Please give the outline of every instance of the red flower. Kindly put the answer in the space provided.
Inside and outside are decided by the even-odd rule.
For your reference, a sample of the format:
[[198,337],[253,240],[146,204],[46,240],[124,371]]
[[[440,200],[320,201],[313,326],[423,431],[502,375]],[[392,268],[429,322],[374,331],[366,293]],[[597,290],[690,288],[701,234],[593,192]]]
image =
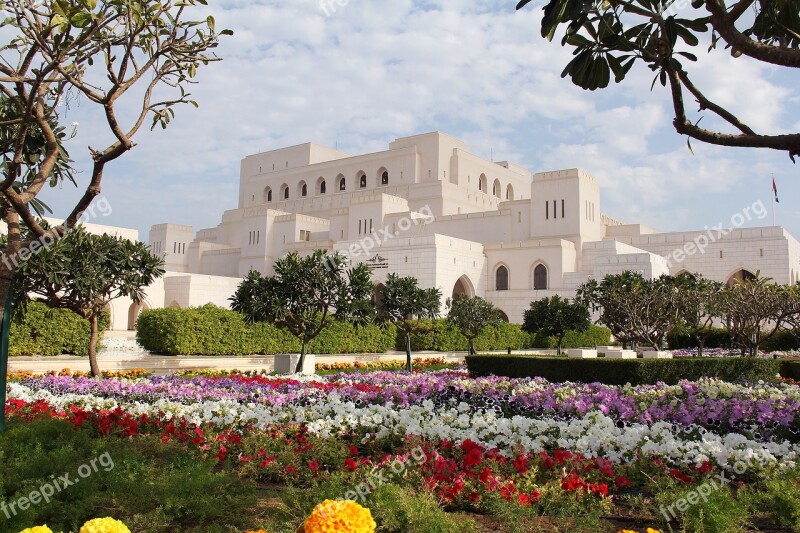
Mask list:
[[615,478],[614,482],[616,486],[621,488],[623,487],[627,487],[632,486],[632,484],[627,478],[623,476],[620,476]]
[[500,492],[502,497],[507,501],[511,501],[514,494],[518,492],[516,488],[510,482],[508,484],[500,488]]
[[589,489],[593,494],[600,495],[604,497],[608,496],[608,486],[604,482],[599,484],[589,484]]
[[534,504],[539,502],[541,498],[541,493],[537,490],[535,490],[530,493],[529,497],[531,504]]
[[270,465],[276,460],[276,456],[274,455],[269,457],[268,457],[263,460],[260,465],[261,468],[266,468]]
[[708,461],[704,461],[700,466],[696,467],[695,466],[695,471],[700,474],[710,473],[714,470]]
[[478,446],[469,450],[466,454],[464,458],[464,466],[467,468],[474,466],[480,463],[483,457],[483,453]]
[[518,474],[523,474],[529,470],[527,463],[527,458],[524,454],[519,456],[514,460],[513,464]]
[[518,501],[521,506],[526,507],[531,505],[530,495],[522,493],[524,494],[518,494]]
[[556,450],[554,453],[554,459],[557,464],[563,464],[567,460],[571,459],[574,456],[569,451],[563,450]]
[[345,461],[344,467],[351,471],[356,471],[358,467],[358,463],[354,460],[353,459],[348,457]]
[[227,455],[227,448],[224,446],[220,446],[219,452],[216,455],[217,461],[222,462],[226,459]]
[[314,477],[317,477],[320,464],[317,460],[312,460],[314,461],[309,462],[308,467],[311,471]]
[[350,445],[349,448],[349,454],[352,456],[357,456],[359,455],[358,448],[354,445]]
[[572,473],[570,473],[568,477],[562,479],[562,490],[567,491],[574,491],[580,489],[586,488],[586,485],[579,477]]
[[293,466],[288,466],[283,469],[284,471],[285,472],[290,475],[295,476],[297,475],[296,468]]
[[693,480],[689,475],[683,474],[680,470],[676,469],[671,469],[670,474],[677,479],[683,482],[688,484],[692,482]]
[[473,492],[468,496],[468,500],[472,502],[477,502],[480,500],[480,496],[477,492]]
[[486,483],[492,476],[492,471],[489,467],[485,467],[481,472],[479,476],[479,480],[483,483]]
[[249,462],[253,460],[253,457],[251,456],[242,456],[239,458],[240,462],[245,463]]

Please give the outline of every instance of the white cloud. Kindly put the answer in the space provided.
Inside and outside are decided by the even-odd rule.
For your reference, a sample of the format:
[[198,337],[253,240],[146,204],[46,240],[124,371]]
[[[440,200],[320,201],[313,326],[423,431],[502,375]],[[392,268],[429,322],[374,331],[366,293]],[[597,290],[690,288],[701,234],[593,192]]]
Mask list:
[[[352,153],[380,151],[395,137],[439,129],[467,140],[478,155],[520,162],[535,171],[580,166],[601,178],[605,210],[622,218],[645,217],[663,228],[702,221],[683,204],[698,191],[718,195],[717,204],[729,202],[738,208],[751,176],[792,171],[783,155],[694,145],[697,155],[693,157],[671,126],[671,104],[666,91],[658,85],[650,92],[651,72],[642,66],[623,83],[603,91],[585,92],[559,76],[572,51],[539,37],[540,8],[513,12],[513,2],[497,8],[482,0],[395,1],[350,0],[326,16],[318,0],[292,2],[228,0],[209,7],[219,26],[236,31],[217,50],[224,61],[202,68],[192,92],[202,107],[179,109],[177,118],[166,131],[142,132],[133,151],[108,167],[106,190],[115,209],[113,223],[137,227],[144,233],[151,224],[173,221],[204,227],[216,225],[223,211],[236,207],[240,159],[251,153],[309,141],[338,146]],[[798,97],[791,83],[763,67],[721,57],[701,61],[699,80],[715,84],[714,97],[743,109],[742,114],[760,127],[790,127],[800,118],[780,103]],[[84,104],[68,118],[81,122],[81,133],[71,149],[81,168],[88,169],[85,146],[106,140],[101,117]],[[46,197],[63,212],[76,195],[50,192]]]

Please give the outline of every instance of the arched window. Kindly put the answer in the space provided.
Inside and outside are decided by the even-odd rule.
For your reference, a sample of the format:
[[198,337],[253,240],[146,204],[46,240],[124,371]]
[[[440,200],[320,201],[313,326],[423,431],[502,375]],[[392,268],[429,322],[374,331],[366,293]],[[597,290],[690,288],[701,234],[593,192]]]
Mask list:
[[501,321],[508,323],[509,321],[508,315],[503,311],[498,309],[497,312],[498,315]]
[[501,198],[501,190],[502,188],[499,180],[496,179],[493,184],[493,195],[498,198]]
[[359,187],[362,188],[362,189],[367,187],[367,176],[364,174],[362,174],[359,178]]
[[324,178],[320,177],[317,181],[317,184],[316,191],[318,195],[322,195],[326,194],[326,182]]
[[339,191],[345,191],[346,189],[346,180],[342,175],[339,180],[338,182],[339,186]]
[[548,286],[548,271],[546,265],[540,264],[534,268],[534,290],[547,290]]
[[514,200],[514,191],[512,185],[508,185],[506,191],[506,200]]
[[272,195],[272,189],[269,187],[264,188],[263,197],[264,202],[272,202],[273,198]]
[[389,183],[389,175],[388,171],[384,171],[381,175],[381,185],[388,185]]
[[299,190],[299,196],[302,197],[306,197],[308,193],[308,189],[307,185],[305,181],[301,181],[298,188]]
[[480,192],[487,193],[488,189],[487,176],[486,178],[485,174],[481,174],[478,184]]
[[288,200],[290,196],[289,188],[287,184],[283,184],[281,187],[281,197],[286,200]]
[[506,266],[500,266],[496,271],[496,291],[505,291],[509,290],[509,272]]

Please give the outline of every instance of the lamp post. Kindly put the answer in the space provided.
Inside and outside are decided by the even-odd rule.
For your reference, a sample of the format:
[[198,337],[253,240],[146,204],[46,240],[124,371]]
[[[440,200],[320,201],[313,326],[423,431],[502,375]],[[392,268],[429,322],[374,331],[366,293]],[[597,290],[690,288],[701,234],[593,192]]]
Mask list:
[[8,363],[8,353],[10,330],[10,322],[13,306],[13,279],[12,279],[2,316],[2,321],[0,321],[0,434],[5,431],[6,392],[6,387]]

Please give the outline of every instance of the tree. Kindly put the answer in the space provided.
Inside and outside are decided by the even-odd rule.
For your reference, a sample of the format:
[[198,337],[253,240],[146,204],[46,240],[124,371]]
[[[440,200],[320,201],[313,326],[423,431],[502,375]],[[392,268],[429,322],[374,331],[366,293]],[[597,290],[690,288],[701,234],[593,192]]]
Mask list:
[[[735,57],[745,56],[774,66],[800,68],[800,11],[797,0],[758,1],[754,0],[735,0],[730,6],[723,0],[690,0],[665,0],[659,3],[648,0],[547,0],[540,30],[543,37],[552,40],[561,25],[566,26],[561,45],[572,47],[574,57],[565,67],[561,77],[570,76],[573,83],[587,90],[607,88],[612,76],[617,84],[624,80],[635,63],[640,60],[656,74],[653,85],[658,81],[665,88],[668,84],[674,110],[674,127],[678,133],[706,143],[736,147],[768,148],[787,152],[792,159],[800,153],[800,133],[760,133],[717,102],[712,101],[707,95],[710,91],[695,84],[684,63],[697,61],[697,56],[689,50],[708,47],[707,53],[716,53],[723,46]],[[724,123],[726,128],[708,129],[699,126],[699,121],[687,116],[685,100],[687,96],[695,100],[701,112],[708,111]],[[532,0],[520,0],[516,9],[522,8]]]
[[389,274],[382,290],[378,312],[379,319],[393,323],[404,334],[407,359],[407,370],[412,371],[411,335],[422,328],[422,320],[435,318],[439,315],[441,303],[441,291],[436,288],[424,289],[418,286],[418,280],[414,277],[401,277],[395,274]]
[[87,232],[82,226],[78,226],[63,238],[42,249],[18,266],[19,283],[15,286],[19,298],[24,300],[32,295],[39,296],[49,307],[69,309],[89,321],[91,334],[88,348],[91,372],[94,377],[101,376],[97,360],[96,347],[98,337],[98,321],[103,311],[112,300],[121,297],[128,297],[138,304],[144,297],[144,288],[163,275],[163,260],[154,256],[147,245],[110,235],[95,235]]
[[627,271],[617,275],[608,275],[599,283],[593,279],[579,287],[577,292],[578,298],[595,311],[601,311],[599,321],[608,327],[616,338],[626,346],[630,343],[638,342],[662,350],[667,333],[677,324],[677,302],[678,290],[672,277],[665,275],[655,280],[648,280],[638,273]]
[[677,330],[690,336],[697,344],[699,357],[703,356],[704,346],[719,312],[718,307],[719,298],[725,287],[722,283],[706,279],[699,274],[691,275],[684,273],[675,277],[675,284],[678,290],[676,299],[678,320]]
[[468,354],[475,355],[474,340],[486,327],[498,327],[502,322],[498,310],[489,302],[479,297],[462,295],[454,298],[449,304],[449,309],[447,321],[461,332],[468,340]]
[[[176,107],[181,104],[198,105],[187,91],[199,67],[219,59],[210,53],[218,44],[220,36],[232,34],[229,30],[216,31],[213,17],[200,21],[188,18],[206,0],[143,0],[132,2],[121,0],[80,0],[69,2],[58,0],[0,1],[0,11],[8,15],[3,22],[4,37],[0,44],[0,146],[3,176],[0,185],[0,215],[8,226],[5,255],[0,265],[0,299],[6,300],[17,268],[35,243],[59,239],[75,227],[83,213],[100,193],[105,166],[136,146],[132,140],[148,118],[152,118],[152,125],[166,127],[174,117]],[[92,164],[85,190],[62,225],[46,229],[37,218],[45,207],[36,198],[45,185],[55,186],[72,179],[73,170],[63,144],[68,137],[62,124],[63,111],[80,100],[81,105],[94,106],[101,112],[112,141],[104,148],[89,148]],[[117,113],[120,105],[137,110],[130,119]],[[30,229],[33,238],[23,238],[23,227]]]
[[285,328],[302,342],[301,354],[295,372],[301,372],[304,366],[308,343],[319,335],[333,318],[352,321],[357,324],[365,324],[375,315],[371,299],[375,288],[370,280],[371,270],[364,262],[347,270],[347,259],[341,254],[328,255],[324,250],[318,250],[304,258],[294,251],[274,263],[274,276],[262,277],[260,273],[252,270],[239,286],[231,301],[233,310],[242,313],[248,322],[272,322]]
[[591,325],[591,319],[589,309],[585,302],[575,300],[571,301],[558,295],[531,302],[529,309],[524,312],[523,330],[532,334],[542,334],[548,336],[553,336],[557,338],[557,354],[561,356],[564,336],[570,331],[586,331]]
[[757,271],[755,279],[746,279],[735,282],[721,293],[719,299],[719,314],[730,334],[732,340],[740,346],[743,355],[747,354],[752,357],[757,356],[760,344],[776,335],[797,313],[797,303],[795,289],[773,283],[771,278],[762,277]]

